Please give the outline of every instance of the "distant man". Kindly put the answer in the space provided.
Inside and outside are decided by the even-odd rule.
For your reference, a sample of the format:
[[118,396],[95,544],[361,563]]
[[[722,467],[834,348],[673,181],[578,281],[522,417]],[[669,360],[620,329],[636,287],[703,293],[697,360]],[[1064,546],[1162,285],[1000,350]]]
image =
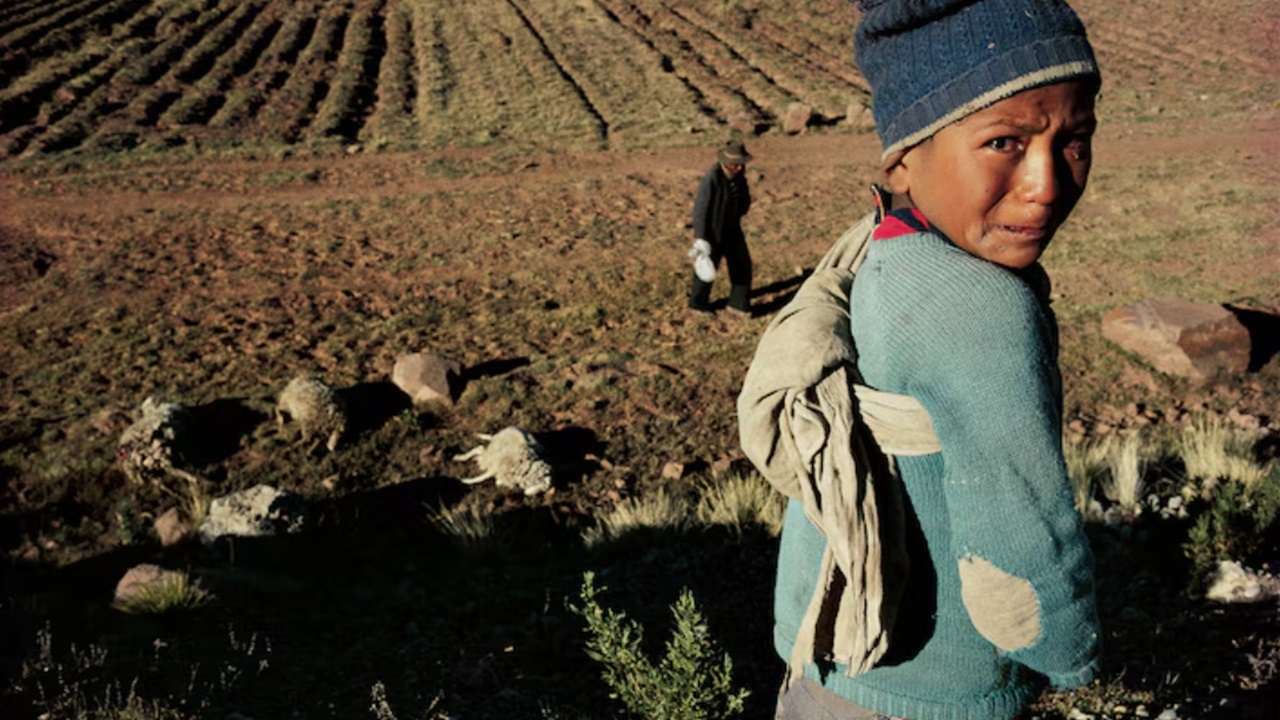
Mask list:
[[747,181],[743,171],[745,164],[752,158],[741,141],[729,140],[718,150],[716,163],[702,177],[695,200],[693,214],[694,248],[689,254],[695,258],[695,269],[688,306],[696,311],[710,312],[709,299],[716,268],[723,256],[727,267],[731,285],[728,307],[731,312],[745,316],[750,314],[750,293],[752,278],[752,265],[740,220],[749,211],[751,200]]

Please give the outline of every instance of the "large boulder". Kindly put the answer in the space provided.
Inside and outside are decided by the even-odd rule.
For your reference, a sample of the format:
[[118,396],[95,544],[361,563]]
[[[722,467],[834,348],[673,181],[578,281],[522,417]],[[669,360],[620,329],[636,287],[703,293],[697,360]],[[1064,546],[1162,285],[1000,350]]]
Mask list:
[[1102,320],[1102,333],[1106,338],[1143,359],[1156,369],[1170,375],[1201,379],[1221,373],[1234,374],[1245,372],[1249,366],[1251,345],[1248,331],[1232,312],[1220,305],[1197,303],[1176,298],[1156,298],[1117,308],[1105,314]]
[[304,527],[306,519],[306,505],[300,495],[262,484],[236,493],[214,499],[211,503],[206,518],[198,530],[201,543],[209,545],[224,537],[268,537],[299,532]]
[[392,382],[401,390],[406,393],[415,405],[419,405],[432,402],[441,402],[452,404],[460,391],[462,366],[458,362],[428,353],[419,352],[402,356],[396,360],[392,373]]

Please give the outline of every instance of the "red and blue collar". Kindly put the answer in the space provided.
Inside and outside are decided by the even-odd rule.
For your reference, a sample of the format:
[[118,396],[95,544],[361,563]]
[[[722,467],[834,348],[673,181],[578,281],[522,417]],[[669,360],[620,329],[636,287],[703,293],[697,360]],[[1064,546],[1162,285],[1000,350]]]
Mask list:
[[931,231],[931,225],[921,212],[915,208],[900,208],[889,212],[884,217],[883,221],[878,225],[873,234],[873,240],[883,240],[910,234],[914,234]]

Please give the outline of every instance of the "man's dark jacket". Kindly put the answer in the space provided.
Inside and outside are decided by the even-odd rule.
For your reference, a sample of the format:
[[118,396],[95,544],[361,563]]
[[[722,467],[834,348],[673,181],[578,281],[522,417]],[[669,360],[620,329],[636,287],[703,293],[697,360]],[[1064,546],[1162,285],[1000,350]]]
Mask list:
[[716,248],[729,239],[742,237],[740,218],[748,213],[751,200],[745,172],[740,172],[732,179],[728,178],[717,161],[704,175],[700,183],[694,204],[693,217],[694,238],[706,240]]

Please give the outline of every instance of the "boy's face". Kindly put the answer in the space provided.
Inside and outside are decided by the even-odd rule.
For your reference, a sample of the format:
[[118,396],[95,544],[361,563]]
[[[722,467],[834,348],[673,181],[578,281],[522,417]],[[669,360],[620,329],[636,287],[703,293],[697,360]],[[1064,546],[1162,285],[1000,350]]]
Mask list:
[[1083,193],[1091,164],[1091,136],[1096,126],[1093,85],[1074,80],[1027,90],[1005,99],[940,130],[928,140],[910,149],[889,172],[889,185],[896,194],[907,195],[927,219],[958,246],[972,254],[1003,266],[1021,270],[1036,261]]

